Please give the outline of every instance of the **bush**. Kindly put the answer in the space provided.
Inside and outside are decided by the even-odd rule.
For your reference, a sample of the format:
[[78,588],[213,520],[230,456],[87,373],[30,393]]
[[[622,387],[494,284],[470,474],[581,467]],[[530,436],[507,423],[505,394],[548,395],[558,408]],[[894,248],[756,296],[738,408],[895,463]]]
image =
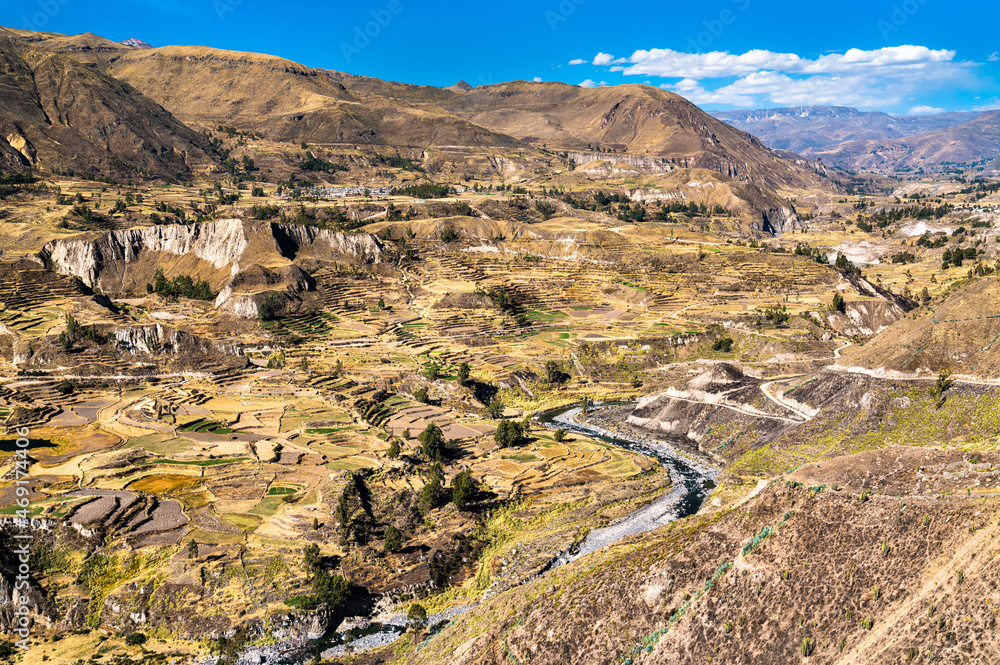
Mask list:
[[712,346],[712,350],[727,353],[731,351],[734,343],[733,339],[727,336],[723,336],[716,339]]
[[566,429],[558,429],[554,431],[553,437],[556,442],[561,443],[565,440],[567,433]]
[[403,540],[403,535],[401,531],[394,526],[391,525],[386,528],[385,532],[384,547],[387,552],[397,552],[401,549]]
[[427,613],[425,608],[416,602],[409,607],[407,614],[408,623],[415,626],[423,627],[427,621]]
[[518,422],[510,420],[502,420],[498,425],[494,437],[498,447],[505,448],[519,445],[523,441],[525,432],[522,424]]
[[429,460],[437,460],[441,458],[443,451],[445,442],[443,432],[439,426],[431,421],[418,437],[421,447],[421,451]]
[[428,390],[425,386],[421,386],[414,390],[414,399],[424,404],[429,403],[430,399]]
[[842,313],[845,312],[846,307],[846,303],[844,298],[839,292],[834,294],[830,307],[831,310],[838,311]]
[[764,316],[776,326],[780,326],[786,323],[789,319],[786,307],[783,305],[774,305],[764,309]]
[[807,637],[803,639],[802,643],[800,645],[800,650],[801,654],[805,657],[809,657],[813,652],[815,648],[815,645],[812,639]]
[[475,481],[469,471],[464,471],[456,475],[452,482],[452,499],[456,507],[460,510],[464,510],[477,493],[477,486]]
[[124,641],[126,645],[131,646],[136,646],[144,644],[147,640],[147,636],[142,633],[135,632],[127,635]]
[[446,226],[441,229],[440,234],[440,238],[442,242],[448,243],[452,242],[458,239],[459,235],[451,226]]

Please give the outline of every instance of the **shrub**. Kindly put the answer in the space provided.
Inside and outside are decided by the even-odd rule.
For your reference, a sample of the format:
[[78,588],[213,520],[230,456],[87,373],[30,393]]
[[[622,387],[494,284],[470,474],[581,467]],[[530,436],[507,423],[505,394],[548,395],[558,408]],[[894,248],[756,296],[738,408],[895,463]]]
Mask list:
[[392,525],[391,525],[386,528],[385,532],[384,547],[387,552],[397,552],[401,549],[403,540],[403,534],[399,529]]
[[412,625],[422,627],[427,623],[427,613],[425,608],[421,605],[417,603],[413,603],[409,608],[407,612],[407,621]]
[[804,638],[800,645],[800,650],[801,654],[805,657],[809,657],[813,652],[815,648],[815,645],[812,639],[807,637],[808,638]]
[[565,440],[567,433],[566,429],[558,429],[554,431],[553,437],[555,441],[561,443]]
[[463,471],[455,476],[451,483],[452,491],[452,499],[456,507],[460,510],[464,510],[474,498],[477,492],[477,485],[469,471]]
[[459,236],[457,232],[450,226],[446,226],[441,229],[439,235],[441,242],[449,243],[457,240]]
[[727,353],[731,351],[734,343],[733,339],[727,336],[723,336],[716,339],[712,346],[712,350]]
[[841,312],[845,312],[846,306],[846,302],[843,296],[839,292],[834,294],[833,299],[829,309]]
[[429,393],[427,388],[423,386],[417,388],[414,392],[414,399],[422,403],[428,403],[430,400]]
[[518,445],[523,441],[525,432],[522,424],[511,420],[502,420],[498,425],[494,437],[498,447],[505,448]]
[[142,633],[135,632],[127,635],[125,639],[125,644],[129,646],[136,646],[144,644],[147,640],[147,636]]

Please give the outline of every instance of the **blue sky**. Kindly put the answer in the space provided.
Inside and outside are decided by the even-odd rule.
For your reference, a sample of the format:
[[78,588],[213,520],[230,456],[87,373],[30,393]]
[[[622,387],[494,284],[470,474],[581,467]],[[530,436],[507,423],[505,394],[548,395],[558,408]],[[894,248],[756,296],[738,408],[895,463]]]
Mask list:
[[312,66],[420,84],[449,85],[463,79],[475,86],[516,79],[556,81],[588,85],[644,83],[672,90],[709,109],[827,104],[846,105],[901,114],[1000,107],[1000,3],[933,0],[886,0],[809,3],[768,0],[710,0],[703,2],[650,2],[610,3],[593,0],[543,0],[539,2],[429,2],[425,0],[364,0],[353,3],[306,1],[277,3],[263,0],[110,0],[0,0],[0,25],[65,33],[92,32],[117,41],[134,36],[155,45],[194,44],[275,54]]

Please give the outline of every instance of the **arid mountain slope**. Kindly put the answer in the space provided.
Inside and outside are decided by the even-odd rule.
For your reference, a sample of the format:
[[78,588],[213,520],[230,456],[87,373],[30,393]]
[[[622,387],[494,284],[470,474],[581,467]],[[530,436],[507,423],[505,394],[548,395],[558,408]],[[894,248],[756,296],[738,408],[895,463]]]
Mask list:
[[[897,663],[932,656],[942,662],[988,662],[998,647],[994,611],[997,579],[996,500],[910,495],[917,483],[953,492],[983,473],[995,479],[997,457],[967,461],[960,452],[929,449],[897,448],[827,461],[772,483],[744,506],[692,521],[684,521],[597,552],[478,607],[449,624],[438,637],[409,651],[409,663],[602,663],[687,664],[712,662],[740,664],[811,662],[820,663]],[[861,491],[875,493],[859,501]]]
[[915,311],[908,317],[904,317],[863,346],[847,351],[839,364],[889,372],[911,373],[915,372],[936,373],[942,369],[973,376],[996,376],[1000,370],[1000,319],[996,315],[1000,301],[1000,282],[995,276],[975,280],[951,293],[946,299]]
[[1000,152],[1000,111],[990,111],[966,123],[935,131],[892,140],[855,140],[817,152],[812,156],[821,157],[825,163],[845,164],[857,168],[892,170],[938,166],[947,163],[974,163],[983,160],[994,160]]
[[224,123],[262,132],[271,139],[322,144],[359,144],[418,148],[462,146],[497,150],[524,149],[526,144],[560,150],[600,150],[661,159],[672,168],[705,168],[770,189],[823,185],[822,178],[807,165],[789,161],[762,145],[758,139],[715,119],[677,95],[647,86],[633,85],[604,88],[584,88],[556,83],[514,82],[473,88],[459,85],[443,88],[410,85],[312,68],[274,56],[220,50],[201,46],[129,47],[86,34],[74,36],[18,32],[19,38],[73,57],[131,84],[192,126],[209,128]]
[[713,116],[758,137],[769,147],[791,151],[807,156],[814,156],[819,151],[828,150],[846,141],[894,139],[943,129],[971,121],[981,114],[976,112],[954,112],[923,116],[894,116],[877,111],[865,112],[849,107],[809,106],[801,107],[724,111],[712,112]]
[[[82,172],[127,175],[143,174],[164,176],[180,174],[209,164],[214,160],[207,140],[178,121],[167,111],[125,83],[95,71],[66,56],[32,47],[0,34],[0,148],[10,166],[44,165],[70,167]],[[19,160],[11,151],[21,154]]]
[[711,169],[736,178],[772,188],[814,185],[819,179],[816,173],[783,160],[761,144],[758,139],[713,118],[680,96],[648,86],[628,85],[605,88],[584,88],[557,83],[511,82],[477,88],[454,99],[447,106],[477,123],[517,137],[529,143],[580,150],[595,148],[663,158],[680,167]]

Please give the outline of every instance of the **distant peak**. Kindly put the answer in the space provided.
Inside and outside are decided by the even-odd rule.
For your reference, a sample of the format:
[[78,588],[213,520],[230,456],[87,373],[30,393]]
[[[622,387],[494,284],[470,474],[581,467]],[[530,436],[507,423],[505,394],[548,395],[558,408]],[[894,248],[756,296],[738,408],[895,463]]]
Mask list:
[[456,92],[468,92],[474,89],[473,87],[465,81],[462,80],[457,83],[447,88]]
[[152,48],[151,45],[146,42],[136,38],[129,38],[119,42],[126,46],[138,48]]

